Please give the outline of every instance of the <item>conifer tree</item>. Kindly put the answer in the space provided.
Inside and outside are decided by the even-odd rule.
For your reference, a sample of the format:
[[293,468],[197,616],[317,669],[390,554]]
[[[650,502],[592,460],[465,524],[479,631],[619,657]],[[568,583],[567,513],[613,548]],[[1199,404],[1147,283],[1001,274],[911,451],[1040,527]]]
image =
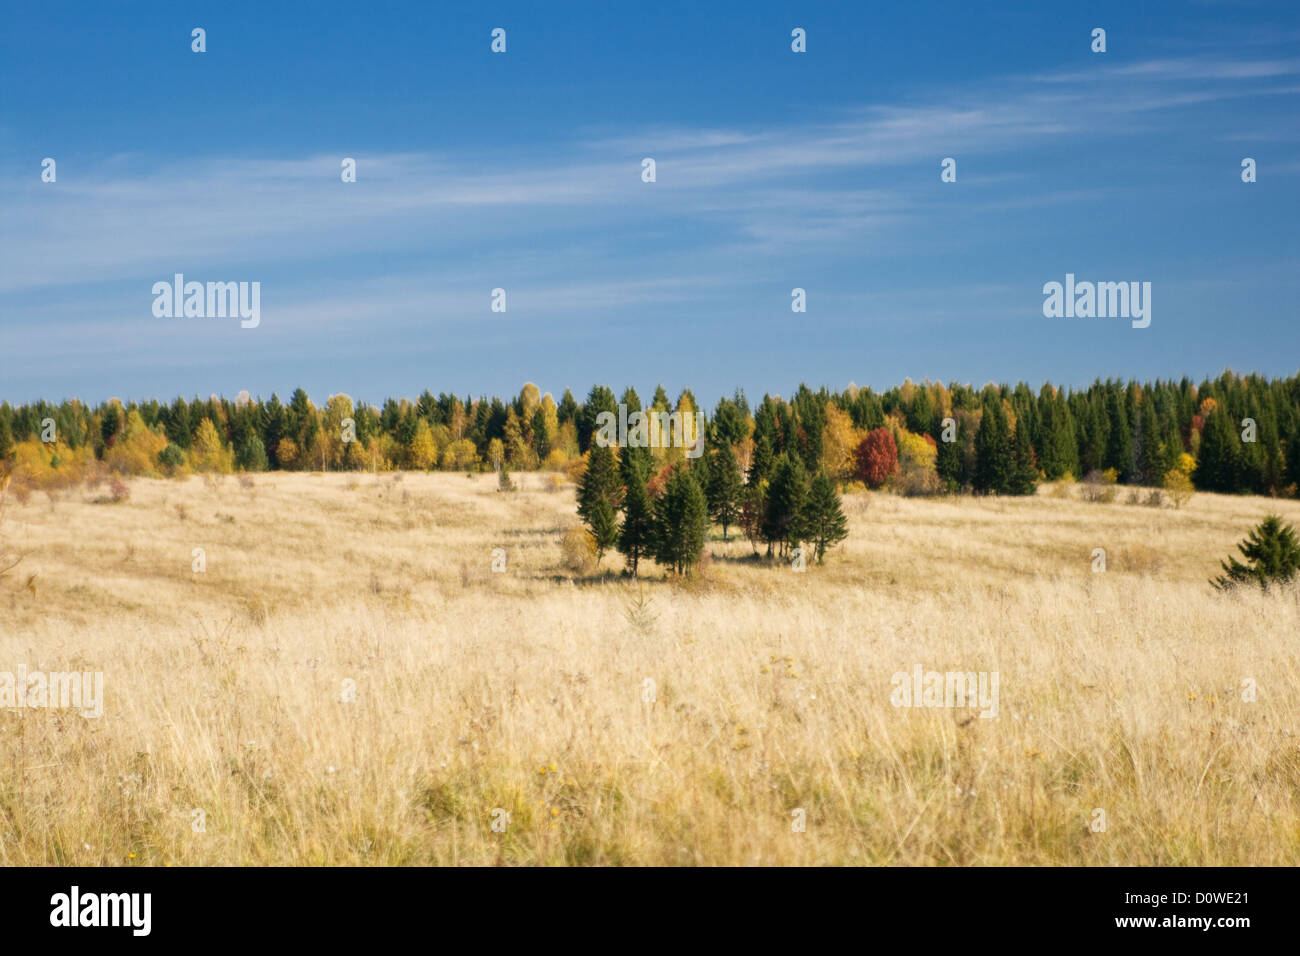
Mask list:
[[612,449],[595,443],[589,454],[587,467],[580,482],[577,495],[579,515],[594,535],[600,536],[594,524],[598,502],[607,503],[611,515],[619,503],[622,487]]
[[643,482],[635,481],[627,486],[622,504],[623,520],[618,537],[617,547],[627,561],[633,577],[637,577],[639,560],[652,552],[654,523],[653,506]]
[[1007,422],[1000,398],[994,397],[986,401],[974,444],[976,457],[975,472],[972,484],[976,491],[988,494],[998,494],[1007,492],[1011,470],[1011,448]]
[[1158,485],[1163,472],[1159,469],[1162,462],[1158,422],[1155,412],[1152,394],[1149,391],[1143,395],[1134,430],[1134,482],[1146,485]]
[[1033,495],[1038,479],[1038,470],[1033,450],[1029,438],[1029,429],[1022,420],[1017,426],[1012,447],[1012,459],[1006,490],[1011,495]]
[[[638,481],[643,484],[649,479],[654,463],[651,451],[648,447],[630,444],[620,449],[619,458],[619,472],[623,485],[628,488]],[[641,401],[634,388],[629,387],[625,390],[621,402],[626,405],[629,418],[635,412],[642,411]]]
[[757,438],[747,479],[748,484],[757,487],[761,481],[770,480],[774,459],[774,455],[771,443],[766,435],[761,435]]
[[740,497],[743,488],[739,465],[729,443],[716,448],[706,459],[710,462],[707,471],[707,483],[705,488],[710,517],[723,527],[724,541],[728,541],[728,528],[737,521],[740,515]]
[[786,452],[777,460],[767,495],[767,503],[762,526],[762,537],[768,542],[770,555],[773,544],[779,545],[780,553],[785,555],[789,547],[798,544],[803,530],[801,521],[808,494],[808,478],[801,459],[798,455]]
[[705,495],[689,471],[679,466],[673,469],[663,494],[654,505],[653,555],[656,562],[670,568],[677,574],[689,574],[703,549],[708,520]]
[[1290,582],[1300,573],[1300,542],[1293,527],[1283,523],[1278,515],[1269,515],[1249,533],[1247,538],[1237,546],[1247,561],[1245,565],[1231,557],[1220,563],[1226,573],[1212,582],[1218,590],[1228,590],[1240,584],[1253,583],[1267,590],[1270,584]]
[[1122,481],[1130,481],[1133,471],[1133,456],[1132,437],[1123,399],[1118,386],[1113,386],[1107,389],[1106,414],[1108,425],[1104,462],[1105,468],[1114,468]]
[[943,484],[945,492],[952,493],[959,491],[963,484],[964,472],[964,463],[961,443],[959,438],[951,442],[940,440],[937,444],[936,471]]
[[1205,490],[1228,493],[1236,491],[1238,486],[1237,475],[1238,437],[1224,409],[1220,406],[1210,413],[1202,431],[1198,461],[1194,479],[1198,487]]
[[603,497],[595,499],[588,511],[586,522],[594,540],[597,550],[597,565],[603,557],[603,554],[617,543],[619,538],[619,528],[614,507],[608,499]]
[[848,534],[847,521],[842,510],[840,497],[830,476],[822,471],[813,479],[801,520],[802,536],[814,546],[817,564],[822,564],[825,551],[844,540]]

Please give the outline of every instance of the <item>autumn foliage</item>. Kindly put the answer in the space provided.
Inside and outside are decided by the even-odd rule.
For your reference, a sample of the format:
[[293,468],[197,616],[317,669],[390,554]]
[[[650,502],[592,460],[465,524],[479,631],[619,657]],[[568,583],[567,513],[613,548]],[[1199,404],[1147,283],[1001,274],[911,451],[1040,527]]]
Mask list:
[[892,432],[887,428],[882,426],[871,430],[858,446],[856,453],[855,477],[873,489],[881,487],[897,467],[898,451]]

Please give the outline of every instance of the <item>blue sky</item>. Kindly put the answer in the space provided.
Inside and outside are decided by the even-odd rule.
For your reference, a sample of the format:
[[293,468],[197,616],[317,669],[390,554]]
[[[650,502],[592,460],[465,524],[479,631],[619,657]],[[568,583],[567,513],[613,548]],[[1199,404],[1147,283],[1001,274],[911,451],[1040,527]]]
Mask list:
[[[338,390],[376,403],[387,395],[514,393],[524,381],[582,396],[592,383],[692,389],[708,403],[734,388],[788,394],[796,384],[889,386],[905,379],[1086,383],[1095,378],[1213,376],[1226,367],[1283,376],[1300,367],[1300,7],[1293,2],[801,4],[789,3],[38,3],[16,0],[0,29],[0,400],[136,398],[306,390],[319,402]],[[1082,280],[1152,282],[1152,325],[1134,330],[1125,319],[1044,319],[1042,286],[1070,272]],[[237,320],[154,318],[152,284],[179,271],[189,280],[261,282],[261,326],[243,330]],[[341,158],[357,158],[358,182],[340,182]],[[791,288],[807,289],[808,313],[790,312]],[[190,52],[191,28],[207,30],[207,53]],[[958,182],[940,182],[942,158],[957,159]],[[507,53],[490,52],[492,28],[507,29]],[[1107,29],[1107,53],[1090,52],[1092,28]],[[790,52],[792,28],[806,29],[808,53]],[[1258,183],[1241,183],[1240,161],[1257,160]],[[489,311],[494,287],[506,288],[508,312]],[[40,181],[42,158],[57,160],[57,183]],[[644,156],[656,158],[657,183],[640,181]]]

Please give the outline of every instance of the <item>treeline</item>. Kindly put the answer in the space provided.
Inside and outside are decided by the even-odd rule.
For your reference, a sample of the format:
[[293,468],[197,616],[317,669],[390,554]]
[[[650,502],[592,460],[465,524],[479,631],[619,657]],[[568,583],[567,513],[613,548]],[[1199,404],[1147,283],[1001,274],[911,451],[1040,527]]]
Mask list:
[[[1039,481],[1101,476],[1125,484],[1163,486],[1181,476],[1203,490],[1295,496],[1300,485],[1300,377],[1269,379],[1225,373],[1212,381],[1097,382],[1083,389],[997,385],[905,384],[882,392],[852,386],[839,392],[801,387],[788,399],[767,395],[754,405],[739,390],[701,418],[709,453],[726,446],[743,475],[767,475],[779,459],[797,460],[806,473],[910,494],[973,493],[1030,494]],[[595,386],[580,403],[567,389],[558,402],[529,383],[512,399],[423,394],[416,401],[389,399],[376,406],[339,394],[318,407],[300,388],[284,403],[276,396],[137,402],[0,404],[0,464],[13,478],[38,484],[76,481],[80,472],[97,468],[121,474],[167,476],[202,471],[445,469],[449,470],[546,469],[580,475],[592,446],[599,413],[642,406],[635,390]],[[660,386],[648,405],[653,411],[703,413],[689,389],[672,401]],[[656,475],[683,457],[682,448],[649,448]]]

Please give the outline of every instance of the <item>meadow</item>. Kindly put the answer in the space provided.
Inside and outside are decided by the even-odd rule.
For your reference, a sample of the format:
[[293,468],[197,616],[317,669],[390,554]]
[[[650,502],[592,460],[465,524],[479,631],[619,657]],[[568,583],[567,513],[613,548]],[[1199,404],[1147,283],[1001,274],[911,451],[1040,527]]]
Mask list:
[[[1207,582],[1251,527],[1270,510],[1300,527],[1300,502],[1198,493],[1184,508],[1088,502],[1045,486],[1033,497],[908,498],[862,491],[845,495],[849,539],[804,573],[755,559],[749,541],[711,529],[707,558],[689,580],[671,580],[649,562],[640,581],[620,577],[616,553],[595,574],[566,567],[560,541],[575,521],[573,485],[543,473],[516,473],[518,492],[501,493],[492,474],[270,473],[247,478],[130,479],[125,501],[85,487],[8,503],[0,539],[23,560],[0,580],[0,669],[103,671],[104,716],[93,720],[59,709],[0,710],[0,865],[490,865],[494,864],[709,865],[1293,865],[1300,856],[1300,591],[1217,593]],[[998,718],[967,709],[894,707],[891,675],[923,669],[999,673]]]

